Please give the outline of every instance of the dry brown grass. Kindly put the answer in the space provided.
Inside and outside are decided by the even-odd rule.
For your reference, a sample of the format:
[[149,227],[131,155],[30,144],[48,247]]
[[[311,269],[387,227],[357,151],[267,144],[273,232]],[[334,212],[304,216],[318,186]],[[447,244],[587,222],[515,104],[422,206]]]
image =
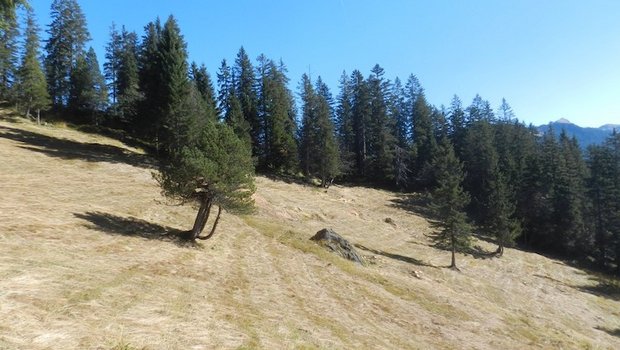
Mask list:
[[[140,151],[103,137],[79,133],[62,126],[37,126],[22,120],[0,121],[0,332],[0,349],[149,349],[354,348],[427,349],[431,348],[482,349],[564,348],[603,349],[620,348],[620,303],[614,282],[538,255],[509,249],[501,259],[477,259],[472,256],[458,256],[462,274],[443,268],[449,261],[448,253],[432,248],[426,235],[431,232],[427,220],[406,209],[406,200],[391,192],[364,188],[332,187],[329,191],[257,178],[257,215],[243,217],[223,216],[219,235],[198,247],[183,247],[161,234],[190,226],[195,210],[185,206],[171,206],[164,200],[151,176],[151,163]],[[330,255],[308,240],[316,231],[329,226],[359,246],[369,263],[365,268]],[[495,249],[490,243],[476,242],[485,250]]]

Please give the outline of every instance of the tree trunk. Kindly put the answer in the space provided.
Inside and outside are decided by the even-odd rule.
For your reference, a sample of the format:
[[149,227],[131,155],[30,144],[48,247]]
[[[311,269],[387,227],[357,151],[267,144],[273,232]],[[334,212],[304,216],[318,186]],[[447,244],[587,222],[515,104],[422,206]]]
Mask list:
[[452,234],[451,237],[451,265],[448,267],[453,270],[460,271],[456,265],[455,255],[456,251],[456,240],[454,234]]
[[504,247],[502,243],[499,243],[498,247],[495,253],[496,255],[496,256],[500,257],[503,256],[504,251]]
[[208,219],[210,211],[211,206],[211,202],[209,198],[204,198],[201,203],[201,205],[198,211],[193,227],[191,231],[189,231],[189,235],[188,240],[195,241],[202,231]]
[[40,109],[37,109],[37,124],[40,125],[41,125],[40,113]]
[[218,212],[215,220],[211,230],[209,234],[207,236],[203,237],[197,237],[198,239],[205,240],[210,239],[214,234],[218,225],[222,210],[222,206],[218,206]]

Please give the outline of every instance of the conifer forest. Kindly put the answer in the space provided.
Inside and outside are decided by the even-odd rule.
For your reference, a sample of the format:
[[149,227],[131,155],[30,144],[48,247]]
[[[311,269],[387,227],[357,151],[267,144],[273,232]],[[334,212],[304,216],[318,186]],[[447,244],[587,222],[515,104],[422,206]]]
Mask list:
[[[252,212],[255,173],[300,181],[327,189],[331,184],[376,187],[408,193],[421,193],[436,227],[435,242],[453,252],[452,268],[458,268],[453,253],[471,250],[471,235],[494,242],[498,249],[491,253],[501,257],[505,247],[515,247],[550,255],[620,275],[620,134],[614,131],[604,143],[583,149],[576,140],[563,131],[558,138],[552,129],[542,133],[517,118],[506,98],[496,107],[479,95],[467,102],[456,96],[440,105],[426,99],[424,87],[415,74],[392,79],[381,64],[341,73],[339,86],[330,89],[320,75],[289,76],[285,62],[240,47],[233,61],[222,60],[219,67],[207,67],[199,62],[188,62],[188,45],[174,16],[145,23],[143,32],[128,31],[122,24],[111,26],[104,57],[98,57],[91,46],[87,20],[77,0],[53,0],[51,8],[51,23],[39,24],[33,9],[24,1],[2,0],[0,30],[0,101],[40,123],[57,118],[98,130],[111,130],[142,143],[160,161],[158,181],[167,196],[196,204],[198,212],[191,230],[184,233],[188,240],[209,239],[216,231],[221,212],[242,213]],[[216,220],[206,228],[209,217]]]

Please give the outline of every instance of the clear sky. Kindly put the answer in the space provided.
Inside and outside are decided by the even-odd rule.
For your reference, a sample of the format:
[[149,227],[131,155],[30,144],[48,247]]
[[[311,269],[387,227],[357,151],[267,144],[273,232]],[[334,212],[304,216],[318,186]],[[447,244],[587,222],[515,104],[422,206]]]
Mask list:
[[[419,78],[431,103],[448,105],[456,93],[467,106],[477,93],[497,107],[505,96],[520,120],[540,125],[563,117],[579,125],[596,127],[608,123],[620,123],[620,0],[294,0],[80,0],[80,4],[86,16],[94,47],[102,64],[112,22],[142,34],[144,25],[159,16],[164,20],[172,13],[177,19],[188,45],[190,59],[205,64],[214,78],[223,57],[232,62],[241,44],[253,59],[263,52],[269,58],[282,59],[288,67],[294,92],[302,74],[320,75],[336,95],[338,91],[338,80],[343,70],[350,74],[354,68],[367,75],[376,62],[383,67],[388,78],[400,77],[404,81],[411,72]],[[30,0],[43,28],[48,25],[51,0]]]

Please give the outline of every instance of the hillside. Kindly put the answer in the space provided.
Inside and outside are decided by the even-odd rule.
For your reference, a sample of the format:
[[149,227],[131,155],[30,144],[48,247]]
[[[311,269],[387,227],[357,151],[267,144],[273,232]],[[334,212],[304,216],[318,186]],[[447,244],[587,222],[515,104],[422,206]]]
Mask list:
[[[41,126],[0,116],[0,320],[0,349],[224,349],[251,348],[496,349],[550,348],[620,349],[620,295],[618,283],[539,255],[508,248],[500,260],[457,255],[462,274],[444,268],[449,262],[449,253],[433,248],[426,235],[432,231],[413,197],[375,189],[335,186],[326,190],[257,177],[256,215],[241,217],[224,214],[217,236],[198,247],[187,247],[161,234],[190,227],[195,211],[187,206],[175,206],[163,199],[152,177],[153,162],[139,150],[104,137],[81,133],[62,126]],[[370,264],[363,268],[331,255],[307,240],[318,230],[329,226],[355,243]],[[480,240],[479,248],[489,251],[496,247]]]

